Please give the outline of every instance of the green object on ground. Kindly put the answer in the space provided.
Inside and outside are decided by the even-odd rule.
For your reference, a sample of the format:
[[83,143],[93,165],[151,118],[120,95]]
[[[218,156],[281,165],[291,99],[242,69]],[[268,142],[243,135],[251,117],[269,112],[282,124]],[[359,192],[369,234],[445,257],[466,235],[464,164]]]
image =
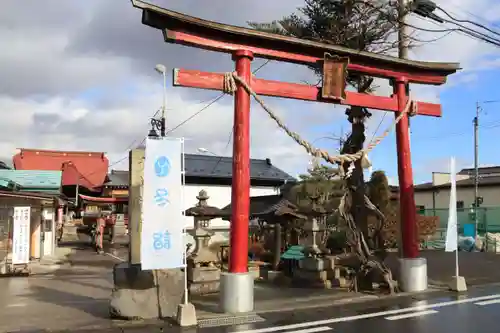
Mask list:
[[295,246],[292,246],[286,251],[281,255],[281,259],[288,259],[299,260],[303,258],[304,258],[304,256],[303,252],[304,246],[297,245],[293,245]]

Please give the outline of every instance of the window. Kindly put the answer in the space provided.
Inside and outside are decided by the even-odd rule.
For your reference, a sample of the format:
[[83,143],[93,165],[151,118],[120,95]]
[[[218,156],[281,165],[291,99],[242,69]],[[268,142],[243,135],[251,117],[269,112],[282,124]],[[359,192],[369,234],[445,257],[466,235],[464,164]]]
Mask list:
[[457,201],[456,203],[457,209],[461,210],[462,209],[463,211],[464,207],[464,201]]

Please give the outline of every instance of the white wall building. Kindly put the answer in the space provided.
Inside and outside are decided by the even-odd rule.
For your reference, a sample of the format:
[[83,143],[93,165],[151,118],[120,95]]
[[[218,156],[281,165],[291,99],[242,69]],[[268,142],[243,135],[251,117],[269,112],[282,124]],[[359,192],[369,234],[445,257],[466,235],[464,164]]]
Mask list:
[[[449,205],[450,189],[450,175],[447,173],[438,173],[434,172],[432,182],[423,184],[415,185],[415,201],[418,208],[423,209],[448,209]],[[500,207],[500,167],[486,167],[484,168],[479,168],[479,195],[482,199],[481,207]],[[474,169],[463,169],[457,175],[457,208],[470,209],[474,201]]]
[[[200,154],[185,154],[185,161],[186,183],[184,189],[184,208],[185,210],[196,205],[198,202],[197,196],[201,190],[205,190],[209,196],[208,205],[217,207],[221,209],[230,204],[231,200],[232,168],[232,157],[228,157]],[[250,173],[251,183],[250,196],[259,196],[279,194],[280,187],[289,182],[294,182],[297,180],[287,173],[273,165],[270,159],[250,159]],[[124,188],[128,187],[128,172],[124,171],[117,171],[113,170],[109,176],[110,181],[103,186],[108,187],[117,187]],[[211,228],[217,233],[212,240],[218,240],[227,238],[229,230],[230,223],[221,219],[215,219],[211,221]],[[185,217],[184,222],[185,229],[192,229],[194,221],[192,217]]]

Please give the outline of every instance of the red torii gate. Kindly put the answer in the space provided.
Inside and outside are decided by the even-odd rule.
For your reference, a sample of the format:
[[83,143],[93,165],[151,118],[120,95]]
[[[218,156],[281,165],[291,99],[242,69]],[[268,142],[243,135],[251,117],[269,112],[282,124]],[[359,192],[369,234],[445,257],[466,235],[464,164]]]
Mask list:
[[[459,63],[435,63],[405,60],[388,56],[357,51],[342,47],[257,31],[250,29],[222,24],[186,15],[137,0],[132,0],[133,6],[142,9],[142,24],[162,30],[166,42],[181,44],[231,54],[236,64],[236,74],[246,82],[259,95],[332,103],[392,111],[397,115],[403,111],[409,99],[407,95],[407,85],[411,83],[437,85],[445,83],[447,76],[459,70]],[[229,312],[251,311],[253,307],[253,295],[246,294],[248,285],[244,277],[248,270],[248,228],[250,181],[249,172],[250,94],[238,83],[235,95],[232,196],[232,214],[230,240],[231,247],[229,273],[232,277],[225,277],[222,282],[229,285],[221,287],[222,307]],[[416,231],[416,217],[408,126],[408,115],[404,115],[396,126],[403,258],[416,259],[419,253]],[[255,57],[306,65],[314,64],[323,66],[323,87],[253,78],[250,64]],[[360,93],[345,91],[345,81],[340,83],[339,78],[345,79],[345,71],[392,80],[394,84],[394,94],[390,97],[376,96]],[[181,69],[174,69],[174,86],[190,87],[223,91],[224,74]],[[412,112],[419,115],[441,117],[441,105],[431,103],[413,102]],[[331,54],[340,58],[331,60]]]

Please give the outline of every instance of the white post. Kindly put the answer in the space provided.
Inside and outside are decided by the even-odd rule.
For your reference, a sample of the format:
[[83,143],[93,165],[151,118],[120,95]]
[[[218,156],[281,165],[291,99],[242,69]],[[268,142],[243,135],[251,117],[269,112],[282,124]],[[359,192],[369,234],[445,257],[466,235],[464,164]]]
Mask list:
[[[179,304],[177,312],[177,323],[182,327],[186,327],[198,325],[197,324],[196,310],[193,304],[189,303],[188,298],[188,274],[186,246],[187,241],[186,232],[186,224],[184,224],[183,227],[184,253],[183,257],[184,271],[184,300],[183,304]],[[185,205],[184,207],[185,199],[185,139],[180,137],[181,147],[181,181],[182,185],[181,194],[182,219],[182,223],[186,222],[185,221]]]
[[[182,155],[181,159],[182,167],[181,171],[182,183],[181,199],[182,215],[182,223],[186,222],[185,221],[185,142],[184,138],[181,138],[181,151]],[[184,250],[184,304],[187,305],[188,303],[188,278],[187,255],[186,250],[187,248],[186,225],[184,224],[183,228]]]

